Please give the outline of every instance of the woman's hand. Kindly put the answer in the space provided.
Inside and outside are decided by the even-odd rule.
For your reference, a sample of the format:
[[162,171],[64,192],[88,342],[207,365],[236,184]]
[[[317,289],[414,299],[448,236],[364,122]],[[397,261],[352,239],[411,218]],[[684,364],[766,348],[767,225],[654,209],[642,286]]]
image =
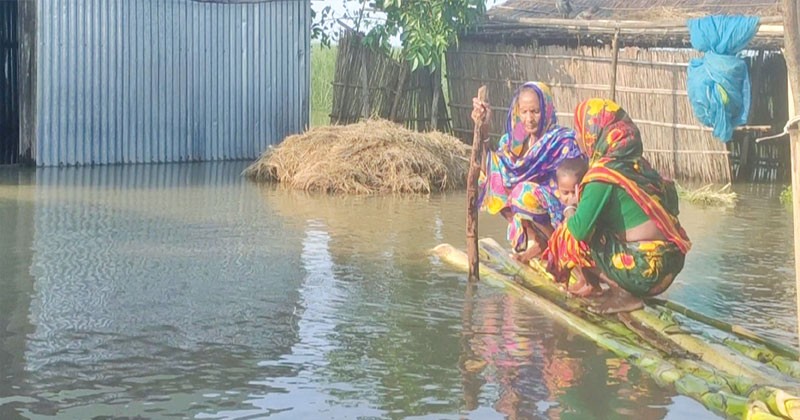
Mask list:
[[473,110],[471,116],[475,124],[479,123],[488,128],[488,124],[490,120],[491,116],[491,109],[489,103],[484,101],[481,101],[476,97],[472,99],[473,105]]
[[577,205],[579,201],[578,196],[578,185],[576,184],[575,188],[575,192],[564,200],[563,203],[565,206],[563,213],[565,221],[572,217],[575,213],[577,209]]
[[578,194],[579,192],[579,187],[577,183],[575,186],[575,190],[574,194],[570,195],[564,202],[565,206],[570,207],[568,206],[577,207],[579,200]]
[[473,110],[471,115],[476,127],[480,122],[480,131],[481,129],[480,137],[483,142],[484,147],[488,144],[489,134],[489,130],[491,115],[491,109],[489,103],[484,101],[481,101],[477,98],[473,98]]

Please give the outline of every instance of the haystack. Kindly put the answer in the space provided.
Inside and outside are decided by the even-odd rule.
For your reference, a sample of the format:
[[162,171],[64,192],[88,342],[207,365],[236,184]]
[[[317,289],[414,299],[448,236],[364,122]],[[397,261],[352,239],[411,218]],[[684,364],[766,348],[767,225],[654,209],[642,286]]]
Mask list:
[[318,127],[301,134],[288,137],[279,146],[266,150],[259,159],[245,170],[243,175],[257,181],[276,181],[294,188],[310,191],[353,194],[392,193],[426,193],[464,188],[466,180],[470,147],[453,137],[439,132],[418,133],[384,120],[369,120],[351,125]]

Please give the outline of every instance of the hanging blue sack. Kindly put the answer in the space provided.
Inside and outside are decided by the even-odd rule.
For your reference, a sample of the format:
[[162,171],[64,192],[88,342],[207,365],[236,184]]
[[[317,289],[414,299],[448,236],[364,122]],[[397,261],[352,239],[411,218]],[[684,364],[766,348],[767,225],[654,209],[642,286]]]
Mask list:
[[695,115],[705,126],[712,127],[714,136],[725,142],[731,141],[734,128],[747,122],[751,99],[751,86],[746,62],[735,54],[743,50],[756,33],[759,25],[759,17],[735,16],[711,16],[687,21],[692,47],[704,53],[703,57],[690,60],[688,69],[687,92]]

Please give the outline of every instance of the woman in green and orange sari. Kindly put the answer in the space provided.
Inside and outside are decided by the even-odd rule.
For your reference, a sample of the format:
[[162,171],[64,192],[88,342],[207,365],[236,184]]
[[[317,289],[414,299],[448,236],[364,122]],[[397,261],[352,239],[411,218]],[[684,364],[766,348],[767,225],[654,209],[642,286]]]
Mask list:
[[589,168],[580,185],[576,197],[564,210],[565,222],[556,231],[550,239],[545,257],[549,268],[559,282],[568,279],[570,271],[575,271],[579,279],[598,286],[598,280],[607,283],[611,288],[598,296],[598,288],[586,288],[580,294],[593,299],[594,303],[591,309],[599,313],[611,313],[634,310],[643,307],[641,298],[659,294],[667,289],[684,266],[685,256],[692,245],[678,220],[678,198],[674,183],[661,177],[642,156],[643,148],[639,131],[623,109],[613,101],[596,98],[582,102],[575,110],[575,127],[579,147],[590,159]]

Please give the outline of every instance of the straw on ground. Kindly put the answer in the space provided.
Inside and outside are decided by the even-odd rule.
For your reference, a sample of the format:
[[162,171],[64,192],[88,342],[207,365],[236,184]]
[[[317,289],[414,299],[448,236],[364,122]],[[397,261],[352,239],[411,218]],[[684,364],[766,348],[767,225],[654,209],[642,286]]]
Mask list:
[[380,193],[426,193],[464,188],[470,150],[468,146],[452,136],[437,132],[421,133],[412,131],[385,120],[369,120],[351,125],[316,127],[304,133],[288,137],[278,146],[267,150],[258,160],[244,171],[245,176],[258,181],[277,181],[294,188],[310,191],[321,191],[331,193],[365,194]]

